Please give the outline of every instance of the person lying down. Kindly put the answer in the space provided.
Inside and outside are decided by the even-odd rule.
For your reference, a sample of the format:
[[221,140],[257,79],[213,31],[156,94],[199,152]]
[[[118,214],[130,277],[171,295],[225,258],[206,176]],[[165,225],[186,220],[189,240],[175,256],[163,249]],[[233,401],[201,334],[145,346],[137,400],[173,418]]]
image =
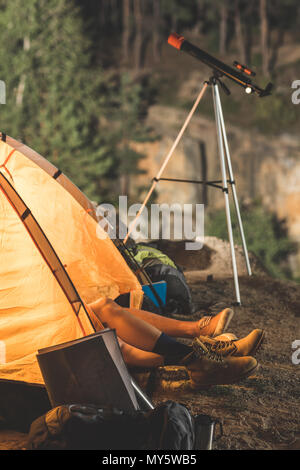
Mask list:
[[[181,365],[186,367],[194,388],[234,383],[252,374],[258,368],[258,362],[253,356],[260,346],[264,338],[264,331],[260,329],[255,329],[247,336],[238,340],[233,334],[225,333],[234,314],[233,310],[228,307],[215,316],[206,316],[196,321],[181,321],[165,317],[146,311],[133,308],[123,308],[111,299],[101,298],[87,306],[98,329],[106,327],[116,330],[124,360],[129,367],[137,367],[150,368],[167,365]],[[193,340],[191,345],[184,344],[174,338],[189,338]]]

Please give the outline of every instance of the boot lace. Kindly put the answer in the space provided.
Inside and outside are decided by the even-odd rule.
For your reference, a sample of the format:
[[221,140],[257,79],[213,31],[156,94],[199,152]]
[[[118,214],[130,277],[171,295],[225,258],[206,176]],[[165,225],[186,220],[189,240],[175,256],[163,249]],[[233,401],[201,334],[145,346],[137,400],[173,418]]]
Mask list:
[[207,326],[210,322],[212,318],[212,316],[205,316],[201,319],[200,319],[198,324],[200,329],[201,329]]
[[233,353],[237,351],[237,347],[236,346],[232,340],[228,340],[230,341],[217,341],[213,344],[208,343],[204,342],[204,343],[208,350],[212,352],[212,353],[219,354],[223,356],[226,356]]
[[195,338],[192,345],[193,346],[193,350],[196,356],[196,357],[200,358],[204,356],[216,362],[222,362],[225,360],[222,356],[218,351],[218,349],[214,350],[211,346],[210,344],[205,344],[197,338]]

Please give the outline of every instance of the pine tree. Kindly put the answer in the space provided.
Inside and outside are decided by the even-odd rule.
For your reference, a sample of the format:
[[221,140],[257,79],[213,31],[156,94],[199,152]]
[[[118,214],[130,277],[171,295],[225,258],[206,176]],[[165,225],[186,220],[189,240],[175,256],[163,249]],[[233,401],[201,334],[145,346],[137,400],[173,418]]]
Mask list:
[[108,102],[108,87],[102,71],[94,68],[90,58],[91,44],[84,33],[80,12],[72,0],[12,0],[5,2],[0,0],[0,49],[1,79],[5,81],[7,89],[7,105],[1,107],[0,122],[1,130],[14,137],[20,139],[50,160],[76,182],[90,197],[99,199],[103,194],[101,187],[101,179],[111,173],[114,166],[114,156],[112,147],[99,123],[107,110]]

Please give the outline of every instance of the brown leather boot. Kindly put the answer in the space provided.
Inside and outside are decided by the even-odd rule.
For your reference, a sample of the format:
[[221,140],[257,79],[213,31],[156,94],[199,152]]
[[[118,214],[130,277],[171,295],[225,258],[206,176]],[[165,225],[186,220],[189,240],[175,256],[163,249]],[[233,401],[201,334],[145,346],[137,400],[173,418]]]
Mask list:
[[234,333],[230,333],[228,332],[214,337],[214,340],[219,341],[231,341],[238,340],[238,338]]
[[183,364],[185,364],[191,380],[193,388],[201,389],[216,385],[223,385],[237,382],[249,376],[257,369],[258,365],[257,361],[252,357],[227,357],[225,358],[216,353],[211,352],[199,338],[196,338],[193,343],[193,351],[183,360]]
[[[239,340],[231,340],[229,341],[217,340],[217,338],[199,337],[200,341],[205,344],[209,351],[220,355],[223,357],[233,356],[237,357],[246,356],[251,356],[255,354],[262,343],[265,336],[264,330],[259,329],[255,329],[247,336]],[[217,337],[219,338],[223,336]]]
[[218,314],[214,316],[206,316],[200,319],[198,324],[199,326],[199,335],[204,336],[214,337],[219,335],[223,333],[227,328],[234,314],[233,310],[229,308],[226,308]]

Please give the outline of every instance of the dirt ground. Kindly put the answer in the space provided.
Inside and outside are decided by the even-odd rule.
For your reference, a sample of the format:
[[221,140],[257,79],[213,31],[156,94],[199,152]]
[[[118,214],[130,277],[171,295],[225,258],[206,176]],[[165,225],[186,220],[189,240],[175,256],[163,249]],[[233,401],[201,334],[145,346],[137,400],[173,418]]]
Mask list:
[[[264,276],[250,278],[244,277],[240,279],[242,306],[234,307],[235,315],[228,329],[239,337],[245,336],[255,328],[263,328],[266,333],[265,341],[256,356],[260,365],[255,375],[235,385],[219,386],[204,391],[192,392],[182,386],[182,390],[168,391],[163,392],[164,399],[175,399],[187,405],[194,414],[208,414],[223,421],[224,436],[213,445],[215,449],[300,449],[300,365],[292,365],[292,342],[300,337],[300,288],[298,284],[284,282]],[[232,303],[233,289],[232,280],[227,279],[208,282],[196,280],[194,275],[190,285],[200,313],[215,313]],[[159,392],[154,395],[154,400],[160,401],[163,395]]]
[[[194,414],[209,414],[223,423],[224,436],[213,445],[215,449],[300,449],[300,365],[294,365],[292,361],[292,343],[296,340],[300,340],[300,285],[289,281],[283,281],[270,277],[258,259],[250,252],[250,260],[253,274],[250,278],[246,273],[244,258],[241,247],[236,246],[238,272],[242,274],[239,279],[242,305],[238,307],[234,306],[235,296],[231,268],[231,258],[228,243],[213,237],[208,237],[203,248],[197,252],[184,252],[182,242],[162,242],[164,251],[183,267],[191,290],[196,312],[193,318],[199,318],[203,315],[217,313],[225,307],[233,306],[235,313],[228,330],[241,338],[256,328],[264,329],[266,336],[262,346],[256,355],[260,367],[253,376],[235,385],[219,386],[195,393],[184,386],[174,391],[164,391],[165,396],[186,404]],[[153,398],[159,401],[162,395],[159,391]]]
[[[168,387],[167,381],[155,390],[152,398],[155,403],[171,399],[187,405],[194,414],[208,414],[222,421],[224,430],[224,436],[214,443],[214,449],[300,449],[300,365],[292,364],[292,343],[296,340],[300,340],[300,284],[273,279],[259,269],[250,277],[243,275],[240,280],[242,306],[234,307],[235,315],[228,330],[241,337],[246,335],[255,328],[264,328],[267,337],[257,355],[260,367],[253,376],[235,385],[219,386],[196,392],[190,389],[185,380],[180,381],[175,376],[176,387]],[[194,270],[199,265],[193,256],[193,267],[185,266],[187,279],[191,288],[196,310],[193,318],[199,318],[204,314],[215,314],[226,306],[232,306],[234,299],[233,281],[227,274],[222,278],[222,262],[210,263],[204,249],[201,255],[206,259],[205,271]],[[20,433],[0,431],[0,449],[23,449],[26,441],[26,435]],[[212,274],[214,279],[207,281],[206,273]],[[216,273],[214,266],[218,268]]]

